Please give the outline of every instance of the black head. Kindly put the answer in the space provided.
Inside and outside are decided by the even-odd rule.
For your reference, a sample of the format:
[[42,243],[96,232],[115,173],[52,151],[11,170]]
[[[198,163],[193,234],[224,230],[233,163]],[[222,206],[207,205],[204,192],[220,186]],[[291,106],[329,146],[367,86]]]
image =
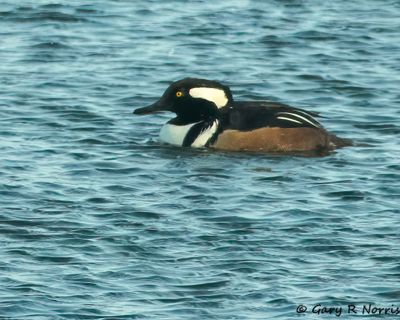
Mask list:
[[186,78],[175,82],[170,85],[158,101],[149,106],[134,110],[134,114],[140,115],[163,111],[170,111],[176,113],[178,118],[184,122],[195,122],[217,117],[220,109],[225,107],[233,101],[231,92],[229,88],[217,82],[203,79],[190,78]]

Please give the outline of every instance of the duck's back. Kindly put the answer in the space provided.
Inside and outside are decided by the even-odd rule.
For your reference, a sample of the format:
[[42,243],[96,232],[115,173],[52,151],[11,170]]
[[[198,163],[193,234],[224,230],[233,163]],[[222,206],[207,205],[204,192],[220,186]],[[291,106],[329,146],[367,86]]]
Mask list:
[[251,151],[282,152],[289,152],[328,151],[349,144],[347,140],[341,139],[327,132],[318,121],[314,119],[317,114],[283,104],[271,102],[236,102],[225,112],[222,130],[211,146],[218,149],[236,151],[244,150]]
[[229,108],[226,119],[226,127],[235,130],[247,131],[260,128],[271,127],[288,128],[311,127],[321,128],[323,126],[313,118],[319,115],[317,113],[309,112],[298,108],[294,108],[284,104],[272,102],[263,102],[252,101],[248,102],[236,102],[231,106]]

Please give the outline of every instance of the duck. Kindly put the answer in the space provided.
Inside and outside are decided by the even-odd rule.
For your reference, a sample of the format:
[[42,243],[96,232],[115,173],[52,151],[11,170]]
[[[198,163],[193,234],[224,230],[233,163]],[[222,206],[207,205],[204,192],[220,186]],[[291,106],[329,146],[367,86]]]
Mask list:
[[249,151],[279,153],[314,152],[322,153],[327,152],[343,147],[353,145],[350,139],[340,138],[329,132],[315,119],[320,114],[289,106],[283,103],[268,101],[235,101],[229,87],[217,81],[197,78],[185,78],[171,83],[159,99],[154,103],[148,106],[135,109],[133,113],[137,115],[144,115],[168,111],[177,115],[162,126],[159,137],[161,141],[167,144],[184,147],[203,148],[209,148],[226,151]]

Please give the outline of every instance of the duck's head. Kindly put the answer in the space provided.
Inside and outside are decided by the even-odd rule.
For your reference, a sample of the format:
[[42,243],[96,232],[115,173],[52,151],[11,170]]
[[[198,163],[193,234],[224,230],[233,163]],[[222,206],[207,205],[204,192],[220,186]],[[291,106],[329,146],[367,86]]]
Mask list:
[[229,88],[215,81],[193,78],[185,78],[171,84],[166,90],[159,100],[152,105],[134,110],[134,114],[141,115],[164,111],[168,111],[176,113],[177,117],[183,122],[190,123],[217,117],[221,109],[227,106],[233,101],[231,92]]

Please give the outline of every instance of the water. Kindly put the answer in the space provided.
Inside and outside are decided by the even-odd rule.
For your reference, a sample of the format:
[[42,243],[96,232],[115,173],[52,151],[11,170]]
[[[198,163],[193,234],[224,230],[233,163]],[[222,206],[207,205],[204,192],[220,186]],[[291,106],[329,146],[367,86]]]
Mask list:
[[[297,319],[296,308],[301,304],[308,307],[305,318],[336,318],[312,312],[313,306],[343,307],[342,319],[361,316],[362,306],[371,303],[379,307],[400,306],[399,163],[400,5],[398,1],[173,1],[101,1],[90,4],[84,1],[1,1],[0,12],[0,319]],[[132,116],[132,110],[155,101],[172,81],[188,76],[216,79],[230,85],[237,100],[271,99],[322,113],[324,126],[337,135],[354,139],[361,146],[342,149],[327,157],[314,158],[180,149],[162,145],[156,140],[160,127],[172,115]],[[348,303],[357,305],[358,315],[345,313]]]

